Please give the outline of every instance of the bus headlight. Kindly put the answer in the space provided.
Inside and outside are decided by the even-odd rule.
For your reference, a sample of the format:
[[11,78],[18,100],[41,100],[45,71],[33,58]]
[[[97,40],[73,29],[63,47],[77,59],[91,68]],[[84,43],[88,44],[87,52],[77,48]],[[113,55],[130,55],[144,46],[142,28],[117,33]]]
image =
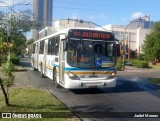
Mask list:
[[115,71],[113,72],[112,72],[110,76],[109,75],[108,79],[112,79],[115,78],[116,74],[116,71]]
[[80,78],[75,74],[71,72],[68,72],[67,75],[68,75],[70,79],[76,80],[80,80]]

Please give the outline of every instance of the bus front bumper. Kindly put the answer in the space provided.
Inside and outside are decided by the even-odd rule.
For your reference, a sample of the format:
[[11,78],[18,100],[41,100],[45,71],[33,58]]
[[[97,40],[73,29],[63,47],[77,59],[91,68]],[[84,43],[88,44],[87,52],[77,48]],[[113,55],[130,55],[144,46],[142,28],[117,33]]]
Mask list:
[[68,89],[76,89],[91,88],[104,88],[115,87],[116,86],[116,82],[117,78],[116,77],[112,79],[98,80],[100,79],[94,80],[72,80],[68,78],[70,80],[67,80],[67,83],[65,83],[64,87]]

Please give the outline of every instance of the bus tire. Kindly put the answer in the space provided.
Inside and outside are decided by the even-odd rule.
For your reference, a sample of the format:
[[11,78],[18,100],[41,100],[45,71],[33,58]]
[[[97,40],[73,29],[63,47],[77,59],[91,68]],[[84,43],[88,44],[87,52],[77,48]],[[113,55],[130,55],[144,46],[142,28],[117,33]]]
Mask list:
[[33,66],[32,67],[33,71],[36,71],[36,69],[34,65],[36,65],[34,63],[34,59],[33,61]]
[[57,82],[57,74],[56,67],[54,67],[53,70],[53,79],[54,87],[56,88],[60,88],[60,86]]
[[41,68],[40,66],[41,70],[41,77],[44,78],[45,77],[43,73],[43,66],[41,62]]

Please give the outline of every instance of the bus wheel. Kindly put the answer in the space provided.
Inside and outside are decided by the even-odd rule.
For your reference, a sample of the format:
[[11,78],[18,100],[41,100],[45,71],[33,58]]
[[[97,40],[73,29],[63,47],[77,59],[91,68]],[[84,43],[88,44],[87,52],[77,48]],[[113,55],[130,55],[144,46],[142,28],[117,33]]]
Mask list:
[[44,78],[43,69],[42,62],[41,65],[41,77]]
[[54,87],[56,88],[60,88],[60,86],[57,82],[57,72],[55,67],[53,70],[53,77]]
[[34,65],[34,60],[33,63],[32,69],[35,71],[36,71],[36,69]]

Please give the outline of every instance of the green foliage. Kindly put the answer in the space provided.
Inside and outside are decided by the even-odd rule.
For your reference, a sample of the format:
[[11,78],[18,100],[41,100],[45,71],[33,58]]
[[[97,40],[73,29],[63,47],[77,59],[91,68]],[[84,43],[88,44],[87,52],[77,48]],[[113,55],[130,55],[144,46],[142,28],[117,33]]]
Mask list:
[[[14,77],[13,72],[15,68],[12,62],[8,61],[2,66],[2,72],[4,73],[4,77],[2,78],[1,79],[1,83],[0,81],[1,85],[2,91],[4,95],[5,99],[6,105],[9,106],[9,90],[8,92],[10,85],[11,87],[14,83],[15,75]],[[6,91],[5,89],[3,85],[7,86],[6,87]]]
[[12,39],[14,42],[14,48],[13,49],[15,52],[24,50],[25,47],[26,49],[26,44],[27,38],[21,33],[16,34],[12,35]]
[[10,59],[10,61],[14,64],[19,64],[20,59],[19,58],[15,53],[12,53]]
[[[20,59],[15,53],[11,53],[10,57],[10,61],[14,64],[18,65],[20,61]],[[2,55],[2,63],[6,63],[7,61],[7,55]]]
[[13,72],[15,68],[14,69],[14,64],[11,62],[6,62],[2,67],[2,72],[4,72],[4,74],[9,74],[9,75]]
[[155,60],[160,60],[160,53],[159,55],[160,51],[160,20],[158,23],[157,21],[154,25],[153,31],[148,35],[147,35],[145,39],[144,44],[142,47],[143,51],[145,56],[144,56],[146,60],[152,61]]
[[137,58],[139,60],[144,60],[144,55],[143,54],[139,54]]
[[5,63],[7,60],[7,55],[4,55],[3,53],[2,58],[2,63]]
[[[17,88],[11,91],[10,97],[13,99],[9,102],[11,102],[11,104],[9,107],[5,107],[3,101],[2,102],[3,98],[0,94],[0,112],[13,112],[11,113],[18,112],[20,113],[29,112],[27,113],[36,112],[48,113],[47,112],[49,113],[45,115],[46,116],[42,115],[42,119],[38,118],[39,119],[28,119],[22,118],[24,119],[19,118],[19,119],[17,118],[13,119],[13,118],[5,120],[1,119],[3,121],[30,121],[28,120],[35,121],[79,121],[73,113],[62,103],[56,97],[49,93],[47,92],[49,91],[33,88],[28,88],[22,87],[24,88]],[[67,115],[66,116],[69,118],[61,118],[66,115],[65,114],[66,111],[67,113]],[[50,117],[54,117],[53,118],[49,118]],[[47,118],[44,117],[49,117]],[[59,115],[56,115],[57,114]]]
[[27,41],[27,45],[31,45],[34,41],[34,39],[30,39]]
[[121,71],[122,69],[122,60],[118,60],[116,66],[118,71]]
[[151,78],[150,80],[151,82],[156,84],[160,84],[160,79],[158,78]]
[[135,65],[135,64],[137,60],[134,59],[132,60],[129,61],[133,64],[131,65]]
[[3,84],[7,87],[11,87],[14,83],[15,76],[11,74],[11,75],[3,79],[1,80],[3,80]]
[[138,60],[131,60],[131,61],[135,67],[140,68],[148,68],[149,66],[149,65],[148,61]]
[[14,72],[15,68],[13,63],[12,62],[8,62],[8,60],[2,67],[2,71],[5,75],[6,77],[3,79],[7,87],[11,86],[12,84],[13,86],[14,81],[14,77],[12,73]]
[[130,50],[130,57],[131,59],[135,59],[137,55],[137,52],[133,50]]
[[[26,49],[26,44],[27,38],[25,37],[25,33],[29,31],[34,28],[35,28],[39,27],[37,26],[37,22],[33,20],[33,14],[31,10],[27,10],[23,11],[19,11],[17,12],[13,11],[11,18],[12,18],[12,21],[7,21],[10,19],[5,19],[11,14],[9,13],[5,13],[0,11],[0,26],[2,23],[1,29],[0,27],[0,32],[4,34],[0,35],[0,38],[2,38],[3,42],[7,42],[7,32],[5,27],[4,24],[8,24],[8,22],[11,22],[11,34],[10,32],[11,36],[11,41],[15,42],[14,43],[13,51],[16,52],[16,51],[20,51],[24,50],[25,47]],[[1,44],[0,47],[1,49]]]

